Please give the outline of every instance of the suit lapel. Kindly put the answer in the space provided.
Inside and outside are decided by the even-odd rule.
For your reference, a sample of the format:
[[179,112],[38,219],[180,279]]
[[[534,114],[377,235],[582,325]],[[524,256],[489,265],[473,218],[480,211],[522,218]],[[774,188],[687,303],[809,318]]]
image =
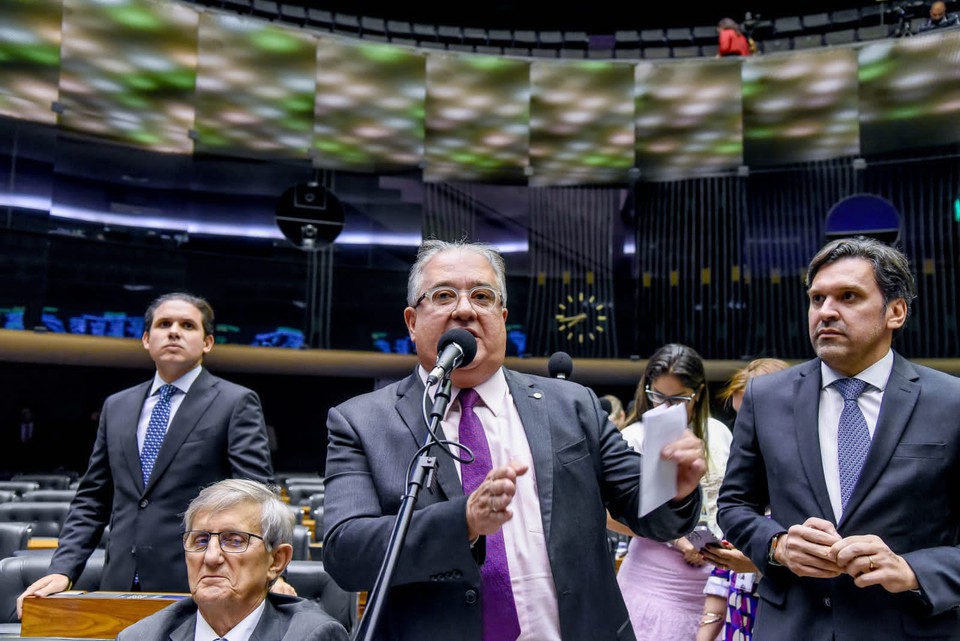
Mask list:
[[191,603],[191,607],[184,609],[187,615],[179,625],[172,629],[169,635],[169,641],[191,641],[195,638],[197,617],[197,610],[196,606],[190,598]]
[[876,483],[886,468],[903,434],[919,396],[920,386],[916,381],[919,375],[910,363],[895,353],[893,369],[884,391],[878,421],[860,477],[848,502],[841,521],[846,522]]
[[251,635],[251,640],[255,640],[260,639],[264,640],[273,639],[279,639],[283,632],[280,617],[269,596],[265,599],[266,603],[262,615],[255,629]]
[[819,437],[819,407],[821,379],[819,358],[798,367],[799,377],[795,383],[793,400],[794,406],[794,429],[798,440],[801,463],[824,519],[834,522],[835,518],[824,476]]
[[504,368],[504,373],[515,405],[525,432],[532,456],[545,538],[549,542],[551,524],[554,475],[554,451],[546,403],[557,402],[547,398],[544,392],[538,388],[534,379],[529,379]]
[[[422,447],[427,435],[427,430],[423,420],[422,406],[424,387],[417,370],[398,386],[396,409],[415,442],[417,448]],[[430,451],[437,460],[438,466],[436,477],[437,482],[445,498],[449,499],[463,495],[461,482],[452,458],[434,450]]]
[[160,449],[145,492],[155,485],[158,480],[175,457],[182,443],[193,430],[219,393],[217,389],[217,379],[204,369],[190,388],[169,426]]
[[107,420],[111,420],[115,417],[119,417],[118,422],[121,432],[121,443],[128,470],[137,489],[142,493],[143,489],[143,478],[140,458],[137,432],[140,418],[144,403],[152,385],[152,380],[131,389],[129,393],[124,395]]

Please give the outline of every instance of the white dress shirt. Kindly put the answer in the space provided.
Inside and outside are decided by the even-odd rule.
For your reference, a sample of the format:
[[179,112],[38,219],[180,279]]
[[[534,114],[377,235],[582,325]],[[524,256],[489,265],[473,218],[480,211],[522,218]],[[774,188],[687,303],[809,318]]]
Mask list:
[[[835,519],[838,523],[843,513],[841,497],[838,452],[838,425],[844,404],[843,397],[833,384],[837,379],[848,378],[821,362],[821,385],[819,411],[819,442],[824,476]],[[871,439],[875,432],[884,391],[892,371],[894,359],[892,349],[884,357],[866,369],[852,377],[862,380],[868,384],[858,399],[858,404],[865,418]]]
[[195,630],[194,641],[216,641],[221,638],[227,641],[249,641],[259,622],[265,609],[266,599],[264,599],[257,608],[256,608],[222,637],[217,635],[198,610]]
[[[146,398],[140,414],[137,431],[138,451],[142,452],[148,426],[153,408],[159,400],[158,390],[166,383],[156,371],[150,392]],[[185,396],[202,371],[202,366],[198,365],[171,383],[180,390],[170,398],[170,412],[168,425],[173,422],[174,416],[183,402]]]
[[[521,632],[517,641],[560,641],[558,599],[547,550],[537,489],[536,476],[528,440],[501,368],[486,381],[475,387],[480,399],[474,410],[482,425],[488,442],[493,468],[499,467],[513,461],[528,465],[528,472],[517,479],[517,491],[509,508],[514,516],[503,525],[505,549]],[[455,400],[460,390],[454,386],[451,393],[451,401],[441,427],[447,440],[459,442],[460,404]],[[422,380],[426,380],[427,372],[420,366],[419,371]],[[455,463],[459,475],[461,464]]]

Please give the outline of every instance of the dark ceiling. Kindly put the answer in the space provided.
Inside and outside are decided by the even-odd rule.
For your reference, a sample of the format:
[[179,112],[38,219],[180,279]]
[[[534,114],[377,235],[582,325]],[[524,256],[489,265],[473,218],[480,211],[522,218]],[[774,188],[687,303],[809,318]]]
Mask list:
[[[630,2],[607,0],[571,0],[567,2],[551,2],[480,0],[433,2],[387,2],[380,0],[282,0],[282,4],[294,4],[354,15],[432,24],[503,29],[559,30],[584,31],[593,34],[611,34],[618,30],[709,25],[715,24],[725,16],[741,21],[747,11],[765,18],[801,15],[872,5],[871,0],[805,0],[799,3],[777,2],[770,0],[737,1],[727,0],[711,3],[683,3],[676,5],[666,2]],[[897,0],[884,3],[888,6],[897,4]]]

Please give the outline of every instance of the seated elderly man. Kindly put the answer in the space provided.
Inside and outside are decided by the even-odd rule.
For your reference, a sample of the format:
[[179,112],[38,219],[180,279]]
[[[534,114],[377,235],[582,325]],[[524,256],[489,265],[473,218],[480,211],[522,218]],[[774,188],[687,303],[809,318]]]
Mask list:
[[266,486],[250,480],[227,479],[205,488],[190,504],[185,514],[183,541],[191,599],[182,599],[119,633],[118,641],[247,641],[272,640],[295,641],[337,641],[349,639],[344,627],[312,601],[269,592],[269,588],[292,559],[293,519],[284,503]]

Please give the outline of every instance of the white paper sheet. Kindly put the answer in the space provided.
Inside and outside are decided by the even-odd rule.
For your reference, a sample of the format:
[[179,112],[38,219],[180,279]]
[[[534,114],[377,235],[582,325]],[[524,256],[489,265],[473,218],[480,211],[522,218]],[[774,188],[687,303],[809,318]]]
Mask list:
[[663,460],[659,454],[666,445],[680,438],[688,423],[685,403],[671,406],[664,404],[642,414],[643,428],[643,454],[641,464],[641,496],[639,516],[644,516],[673,498],[677,492],[677,466],[675,462]]

